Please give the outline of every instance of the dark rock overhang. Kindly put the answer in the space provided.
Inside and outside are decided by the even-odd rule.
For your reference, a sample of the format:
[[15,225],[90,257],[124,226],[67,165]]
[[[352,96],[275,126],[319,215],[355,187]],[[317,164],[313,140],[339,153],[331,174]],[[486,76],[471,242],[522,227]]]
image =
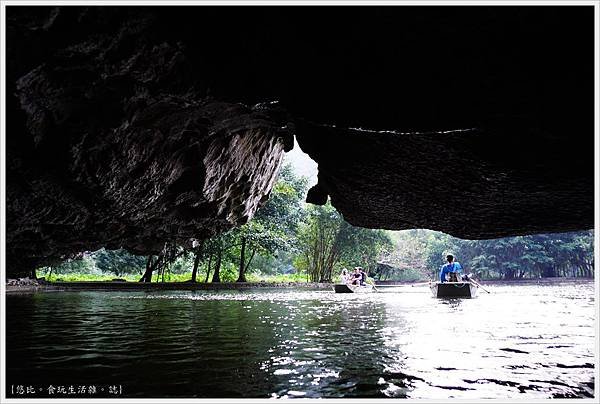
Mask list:
[[425,228],[441,231],[460,238],[481,239],[537,233],[579,230],[593,227],[594,209],[593,150],[575,150],[571,142],[526,126],[460,129],[455,131],[413,133],[378,132],[358,129],[343,129],[319,125],[298,125],[298,143],[319,165],[319,183],[309,191],[308,202],[324,204],[328,196],[347,221],[356,226],[398,230],[402,229]]
[[319,204],[328,196],[348,221],[359,226],[398,229],[420,227],[441,230],[460,237],[487,238],[529,233],[593,228],[594,64],[594,7],[215,7],[7,7],[7,260],[12,271],[30,268],[83,249],[124,247],[139,253],[155,252],[165,240],[210,236],[248,220],[267,195],[276,176],[284,147],[289,150],[293,133],[301,146],[319,165],[319,184],[308,197]]

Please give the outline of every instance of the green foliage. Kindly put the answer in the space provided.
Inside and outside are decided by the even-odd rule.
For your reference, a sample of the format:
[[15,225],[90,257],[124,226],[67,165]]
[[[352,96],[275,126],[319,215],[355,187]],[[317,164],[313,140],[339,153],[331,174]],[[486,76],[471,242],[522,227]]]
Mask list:
[[[140,276],[136,274],[128,274],[117,278],[113,275],[109,274],[87,273],[76,273],[78,272],[63,274],[54,274],[47,276],[45,270],[40,269],[37,273],[37,277],[45,277],[45,281],[54,282],[60,281],[69,282],[88,282],[92,281],[96,282],[103,281],[111,281],[114,279],[121,279],[130,282],[137,282]],[[173,274],[165,273],[165,282],[184,282],[189,281],[189,274]]]
[[[79,273],[79,272],[59,274],[53,273],[49,275],[48,273],[38,269],[37,277],[45,277],[45,280],[51,282],[62,281],[69,282],[92,281],[110,281],[116,277],[110,274],[92,273]],[[128,275],[124,277],[119,277],[119,279],[125,279],[129,281],[137,281],[137,275]]]
[[347,267],[362,266],[368,273],[377,267],[377,262],[382,255],[388,252],[392,249],[393,245],[386,231],[382,230],[361,228],[350,225],[346,221],[342,221],[338,238],[342,251],[340,259],[339,267]]
[[380,275],[389,279],[399,280],[403,277],[402,272],[408,269],[415,269],[422,275],[422,279],[437,278],[440,266],[444,263],[446,254],[452,253],[467,271],[482,279],[499,279],[532,278],[559,276],[593,276],[593,231],[589,231],[512,237],[488,240],[461,240],[442,233],[425,230],[410,230],[394,233],[395,247],[391,254],[383,259],[389,268],[381,268]]
[[273,275],[257,273],[249,274],[248,281],[251,282],[257,282],[278,283],[301,282],[306,282],[307,280],[306,275],[298,273],[290,274],[279,274]]
[[593,232],[589,231],[582,232],[546,234],[477,241],[462,240],[461,250],[466,260],[474,262],[472,269],[482,277],[508,279],[530,277],[579,276],[593,276]]
[[186,254],[179,257],[171,264],[169,269],[167,273],[179,276],[184,276],[189,278],[189,274],[191,271],[193,264],[193,256],[190,254]]
[[348,224],[342,217],[328,202],[325,206],[309,206],[306,210],[306,218],[299,228],[298,239],[300,246],[301,256],[294,263],[307,272],[311,281],[316,282],[328,282],[332,280],[334,271],[338,271],[345,266],[351,267],[361,266],[368,270],[376,266],[377,260],[383,251],[391,248],[392,243],[385,231],[360,228]]
[[393,248],[389,249],[373,273],[376,278],[383,280],[421,280],[436,277],[438,269],[445,259],[446,255],[457,250],[456,239],[445,234],[422,229],[394,232],[389,232],[394,244]]
[[[218,237],[216,243],[217,247],[210,254],[214,256],[220,256],[224,262],[237,264],[238,274],[235,280],[246,281],[246,273],[251,271],[254,258],[262,256],[262,262],[267,257],[284,257],[288,263],[277,264],[277,266],[289,266],[292,258],[282,252],[294,252],[297,248],[297,241],[296,234],[298,225],[303,215],[303,198],[306,192],[307,180],[296,176],[289,165],[285,165],[282,169],[277,183],[273,187],[269,200],[258,210],[253,219],[244,225]],[[230,278],[230,266],[226,266],[223,280]],[[216,244],[211,240],[209,244]]]
[[310,280],[314,282],[328,281],[332,279],[333,266],[339,262],[341,252],[336,243],[336,238],[340,230],[342,221],[341,216],[329,203],[323,206],[309,206],[306,210],[307,214],[305,220],[300,227],[298,237],[300,245],[300,250],[302,254],[302,259],[297,262],[309,275]]
[[101,272],[108,273],[112,273],[119,277],[126,274],[142,274],[145,266],[146,257],[133,255],[122,249],[116,250],[107,250],[103,248],[95,252],[91,253],[90,257],[95,261],[95,265]]
[[236,264],[236,263],[229,261],[225,261],[222,265],[220,274],[222,283],[223,282],[234,282],[237,280],[238,276],[238,268]]
[[253,219],[237,231],[239,238],[243,237],[247,240],[251,247],[256,249],[259,254],[274,256],[279,251],[293,251],[297,249],[297,228],[303,217],[304,211],[304,204],[303,200],[307,187],[307,182],[306,178],[296,176],[290,165],[284,165],[280,173],[279,179],[273,188],[269,199],[266,204],[259,209]]

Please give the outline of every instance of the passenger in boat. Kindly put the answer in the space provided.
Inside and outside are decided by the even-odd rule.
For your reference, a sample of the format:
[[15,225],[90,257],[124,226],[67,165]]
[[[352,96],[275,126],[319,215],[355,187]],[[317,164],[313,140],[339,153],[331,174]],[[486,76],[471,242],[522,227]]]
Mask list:
[[353,274],[352,273],[351,281],[352,285],[360,285],[361,283],[362,275],[358,267],[355,267],[355,270]]
[[349,283],[350,279],[350,276],[347,269],[345,268],[342,269],[341,277],[341,281],[344,285],[345,284]]
[[448,262],[442,266],[440,273],[440,282],[445,282],[448,276],[448,281],[457,282],[461,281],[461,277],[462,267],[459,262],[455,261],[453,255],[448,254],[446,258]]
[[367,277],[366,273],[362,267],[358,267],[359,271],[361,275],[360,285],[363,286],[367,285],[366,284],[366,281]]

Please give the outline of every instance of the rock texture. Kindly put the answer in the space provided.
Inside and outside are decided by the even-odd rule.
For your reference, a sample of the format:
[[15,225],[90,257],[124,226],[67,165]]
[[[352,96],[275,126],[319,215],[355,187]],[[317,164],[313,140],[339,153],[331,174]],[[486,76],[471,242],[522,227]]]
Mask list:
[[575,151],[568,155],[570,146],[566,140],[538,135],[535,142],[544,141],[542,145],[526,141],[528,128],[511,128],[495,134],[493,129],[475,129],[422,133],[390,133],[307,125],[298,127],[298,135],[299,145],[319,163],[319,183],[309,191],[308,201],[318,204],[324,203],[328,196],[347,221],[357,226],[390,229],[426,228],[441,231],[461,238],[476,239],[592,228],[594,215],[593,170],[590,162]]
[[24,61],[12,64],[11,75],[15,88],[10,120],[21,118],[20,126],[14,123],[10,126],[8,158],[7,211],[7,261],[11,274],[27,273],[34,267],[55,261],[78,251],[124,247],[137,254],[159,253],[166,240],[187,244],[191,238],[208,237],[246,222],[266,199],[277,176],[284,151],[293,148],[293,136],[285,114],[274,104],[260,104],[250,107],[238,103],[218,101],[185,86],[186,58],[176,44],[154,43],[148,37],[153,17],[123,14],[114,9],[46,9],[34,25],[26,25],[26,15],[16,13],[11,22],[11,51],[17,54],[17,59],[29,57],[13,47],[17,41],[56,31],[60,33],[67,28],[54,26],[79,20],[77,26],[83,31],[86,19],[106,19],[104,30],[116,28],[116,32],[87,33],[67,39],[47,57],[31,63],[31,69],[24,69]]
[[309,200],[321,204],[329,197],[349,222],[362,226],[392,228],[427,227],[463,237],[478,238],[537,232],[593,228],[594,62],[593,7],[40,7],[7,6],[7,266],[13,277],[80,250],[123,247],[137,253],[157,252],[165,241],[209,236],[246,221],[266,198],[277,174],[283,151],[291,148],[294,133],[304,150],[319,163],[319,185],[309,193]]

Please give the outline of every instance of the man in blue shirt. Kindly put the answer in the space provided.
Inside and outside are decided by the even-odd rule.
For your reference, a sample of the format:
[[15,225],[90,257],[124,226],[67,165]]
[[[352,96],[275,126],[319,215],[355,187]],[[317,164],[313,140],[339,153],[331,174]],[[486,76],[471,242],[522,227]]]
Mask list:
[[462,271],[462,267],[459,263],[454,261],[454,257],[449,254],[446,258],[448,262],[442,266],[440,273],[440,282],[446,282],[446,274],[449,274],[449,280],[452,281],[457,282],[461,280],[460,274]]

